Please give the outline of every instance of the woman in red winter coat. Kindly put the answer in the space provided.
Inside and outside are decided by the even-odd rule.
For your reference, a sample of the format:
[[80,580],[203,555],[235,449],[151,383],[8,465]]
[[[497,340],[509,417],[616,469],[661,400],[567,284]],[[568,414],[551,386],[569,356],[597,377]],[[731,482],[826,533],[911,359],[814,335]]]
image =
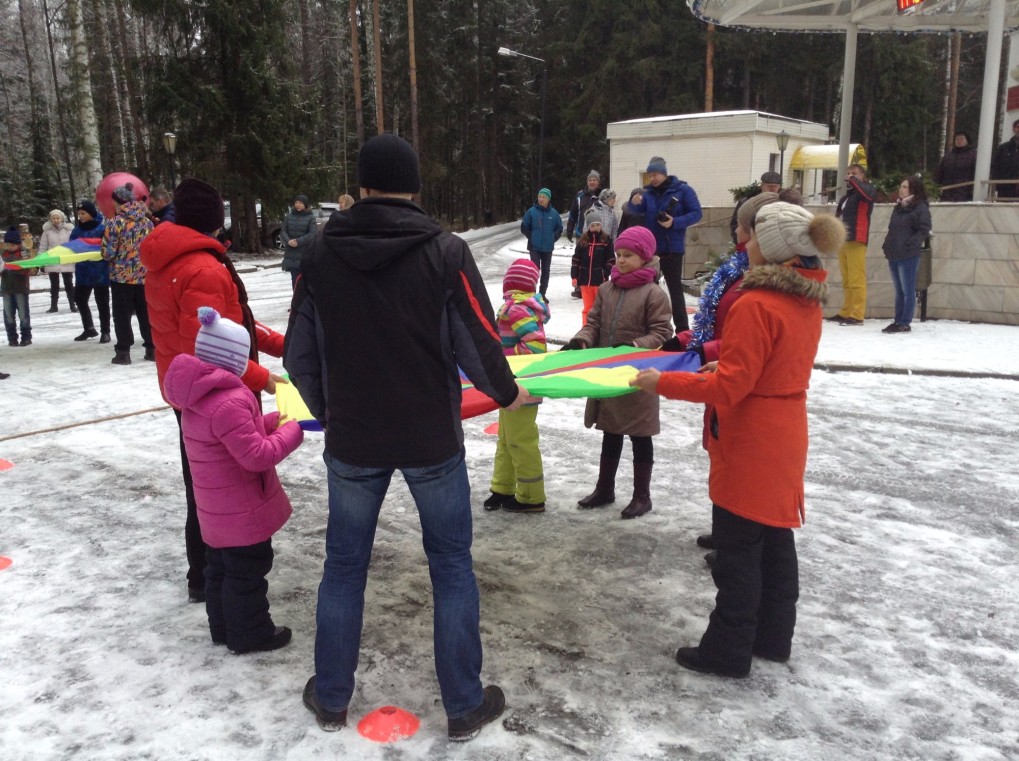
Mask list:
[[[155,350],[158,382],[163,393],[163,379],[172,360],[179,354],[193,354],[200,324],[197,316],[199,307],[208,306],[247,329],[250,337],[249,359],[240,380],[257,395],[264,390],[273,395],[277,382],[284,380],[258,364],[258,351],[277,357],[282,355],[284,336],[255,321],[247,302],[246,291],[223,247],[214,237],[224,222],[223,200],[216,189],[198,179],[186,179],[173,191],[177,223],[163,222],[141,244],[141,261],[147,270],[145,293]],[[188,458],[181,436],[181,454],[187,504],[185,535],[189,571],[186,575],[190,602],[204,602],[205,547],[200,531]],[[175,410],[179,424],[181,411]]]
[[741,285],[746,293],[732,307],[717,367],[709,364],[701,374],[643,371],[630,383],[653,395],[714,405],[708,449],[711,462],[709,491],[713,504],[712,536],[718,553],[712,576],[719,590],[708,627],[697,647],[679,648],[676,662],[695,671],[733,677],[747,677],[753,656],[781,662],[789,659],[799,591],[797,557],[791,528],[801,526],[804,518],[804,476],[807,448],[806,393],[821,333],[823,301],[827,290],[819,255],[836,253],[845,237],[844,227],[831,215],[813,215],[801,207],[781,202],[763,207],[756,215],[747,249],[751,266]]

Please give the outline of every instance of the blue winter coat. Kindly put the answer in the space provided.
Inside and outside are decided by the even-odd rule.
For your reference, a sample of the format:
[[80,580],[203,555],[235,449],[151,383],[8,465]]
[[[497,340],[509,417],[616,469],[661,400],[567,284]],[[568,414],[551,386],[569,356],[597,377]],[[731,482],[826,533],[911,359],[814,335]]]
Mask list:
[[[666,257],[672,254],[685,254],[685,236],[686,228],[700,221],[703,215],[697,195],[691,186],[671,175],[657,189],[650,185],[645,186],[642,203],[638,208],[644,212],[644,226],[651,230],[656,240],[656,254],[660,257]],[[669,213],[673,218],[672,228],[664,228],[656,220],[660,211],[668,211],[673,198],[678,199]]]
[[[85,287],[98,287],[109,286],[109,263],[105,260],[81,262],[75,263],[75,275],[74,280],[75,284]],[[100,212],[97,218],[87,224],[87,229],[79,223],[72,231],[69,240],[74,240],[80,238],[103,238],[105,230],[105,220]]]
[[521,223],[521,231],[527,238],[528,251],[547,253],[553,251],[554,245],[563,232],[563,225],[560,213],[550,205],[544,209],[536,202],[525,214]]

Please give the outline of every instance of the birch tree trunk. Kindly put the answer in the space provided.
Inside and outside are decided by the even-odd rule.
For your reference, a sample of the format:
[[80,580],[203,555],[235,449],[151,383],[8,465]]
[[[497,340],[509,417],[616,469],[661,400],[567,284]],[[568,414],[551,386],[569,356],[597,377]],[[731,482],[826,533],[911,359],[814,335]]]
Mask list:
[[62,152],[67,174],[67,181],[71,204],[76,203],[77,195],[75,189],[75,175],[71,160],[65,111],[65,104],[59,82],[54,42],[53,38],[50,13],[48,7],[47,0],[42,0],[42,5],[47,37],[50,66],[56,106],[57,125],[59,134],[58,139]]
[[98,135],[98,126],[91,87],[91,73],[81,11],[80,0],[66,0],[66,11],[71,47],[71,86],[80,128],[82,142],[81,153],[89,191],[93,192],[103,178]]
[[117,15],[117,30],[120,50],[124,53],[121,62],[124,68],[123,84],[126,89],[126,101],[128,106],[124,111],[126,126],[132,137],[131,165],[136,166],[142,176],[150,175],[146,137],[143,130],[144,116],[144,100],[141,96],[141,89],[136,78],[137,66],[137,49],[127,32],[126,23],[126,14],[123,0],[115,0],[115,11]]
[[350,20],[350,30],[353,86],[354,90],[356,135],[359,149],[364,144],[365,140],[364,130],[363,101],[360,58],[360,36],[358,24],[357,0],[350,0],[349,10]]
[[109,24],[104,0],[92,0],[95,42],[101,57],[101,64],[109,78],[109,87],[103,88],[106,104],[109,108],[107,123],[105,125],[108,135],[108,143],[111,151],[110,160],[111,165],[118,168],[124,168],[127,153],[125,136],[123,127],[124,123],[117,70],[112,58],[110,42],[108,34]]
[[414,0],[407,0],[408,12],[408,37],[410,100],[412,144],[416,151],[420,154],[419,137],[416,63],[414,7]]

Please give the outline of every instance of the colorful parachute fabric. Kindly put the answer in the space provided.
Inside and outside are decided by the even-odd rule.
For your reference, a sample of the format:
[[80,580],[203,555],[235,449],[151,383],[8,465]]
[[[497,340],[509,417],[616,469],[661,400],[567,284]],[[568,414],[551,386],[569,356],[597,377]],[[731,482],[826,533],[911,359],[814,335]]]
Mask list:
[[[640,369],[655,368],[661,371],[696,371],[702,363],[695,353],[651,351],[628,347],[617,347],[509,357],[508,361],[519,381],[532,395],[549,398],[606,398],[638,392],[628,383]],[[321,426],[313,417],[293,384],[278,384],[276,388],[277,407],[284,418],[297,420],[305,431],[322,431]],[[461,371],[463,394],[461,418],[466,419],[498,409],[498,404],[473,386]]]
[[[637,392],[628,383],[639,370],[653,368],[663,371],[696,371],[702,363],[695,353],[654,351],[628,347],[612,348],[602,348],[509,357],[508,361],[519,381],[532,395],[548,398],[608,398]],[[461,371],[463,389],[462,420],[496,409],[498,405],[491,399],[476,389]]]
[[52,248],[48,251],[30,259],[4,263],[5,269],[21,270],[41,267],[71,264],[84,261],[98,261],[102,259],[101,252],[101,238],[79,238],[61,245]]

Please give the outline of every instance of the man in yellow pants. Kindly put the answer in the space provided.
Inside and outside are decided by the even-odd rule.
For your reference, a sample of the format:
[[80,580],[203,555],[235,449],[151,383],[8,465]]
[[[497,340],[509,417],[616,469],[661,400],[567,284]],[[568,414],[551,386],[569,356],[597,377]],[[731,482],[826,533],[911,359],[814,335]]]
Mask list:
[[862,325],[866,306],[866,255],[870,225],[876,191],[874,186],[866,181],[864,168],[858,164],[851,164],[848,169],[846,180],[848,191],[839,202],[836,214],[843,222],[847,231],[847,239],[839,251],[839,263],[843,286],[844,300],[840,312],[826,319],[844,326]]

